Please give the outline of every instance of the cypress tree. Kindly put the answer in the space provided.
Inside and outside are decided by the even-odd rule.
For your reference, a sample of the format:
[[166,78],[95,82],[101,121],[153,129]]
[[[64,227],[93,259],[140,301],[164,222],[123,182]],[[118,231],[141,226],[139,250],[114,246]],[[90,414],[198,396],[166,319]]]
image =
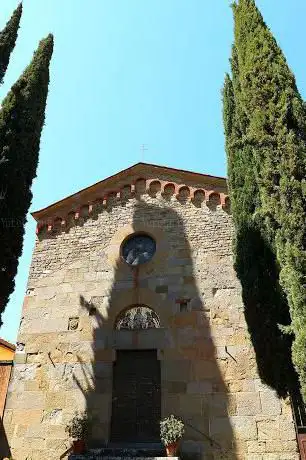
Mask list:
[[[259,370],[264,380],[276,388],[280,393],[291,385],[290,363],[286,356],[286,348],[292,344],[292,359],[299,376],[304,399],[306,400],[306,269],[305,243],[306,213],[305,199],[306,195],[306,114],[305,105],[298,91],[294,77],[282,52],[265,23],[253,0],[240,0],[234,6],[235,38],[232,57],[232,80],[227,75],[224,90],[224,116],[230,192],[233,204],[233,217],[236,230],[235,249],[237,274],[241,280],[249,327],[257,355]],[[283,389],[281,362],[287,371],[283,376],[286,383]],[[268,350],[274,350],[275,355],[269,358]],[[290,319],[286,311],[289,306]]]
[[0,33],[0,84],[2,83],[7,68],[9,63],[11,53],[14,49],[17,37],[20,21],[22,13],[22,5],[21,2],[13,13],[10,19],[7,23],[5,27]]
[[39,153],[40,139],[45,117],[45,111],[49,81],[49,66],[53,51],[53,36],[49,35],[46,39],[41,41],[32,61],[4,99],[0,113],[0,155],[7,159],[0,167],[1,202],[2,206],[0,210],[0,316],[3,311],[14,288],[14,279],[17,272],[18,260],[22,252],[24,231],[24,226],[26,222],[26,216],[32,200],[31,186],[36,174]]

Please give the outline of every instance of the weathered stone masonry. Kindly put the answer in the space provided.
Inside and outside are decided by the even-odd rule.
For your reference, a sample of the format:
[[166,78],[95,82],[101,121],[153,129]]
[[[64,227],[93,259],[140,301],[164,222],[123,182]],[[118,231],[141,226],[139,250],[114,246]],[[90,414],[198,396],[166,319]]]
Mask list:
[[[140,164],[33,215],[38,221],[38,232],[23,309],[14,370],[9,390],[4,421],[13,459],[56,459],[70,446],[64,428],[76,409],[89,409],[97,417],[92,438],[100,442],[109,440],[112,391],[112,369],[118,349],[157,349],[162,371],[162,415],[177,414],[187,422],[182,451],[204,459],[297,460],[298,456],[291,410],[289,402],[279,400],[271,389],[262,384],[258,376],[255,357],[244,318],[240,286],[234,272],[231,250],[232,227],[225,180],[149,165]],[[125,237],[134,232],[147,232],[156,240],[157,248],[154,258],[140,269],[135,282],[135,273],[120,259],[120,246]],[[119,331],[113,328],[118,314],[127,307],[140,303],[152,308],[160,318],[161,328],[136,331]]]

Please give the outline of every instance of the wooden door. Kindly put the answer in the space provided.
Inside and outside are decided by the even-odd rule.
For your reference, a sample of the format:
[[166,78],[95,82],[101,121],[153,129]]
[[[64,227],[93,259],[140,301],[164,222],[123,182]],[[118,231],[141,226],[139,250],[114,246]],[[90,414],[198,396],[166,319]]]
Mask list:
[[112,407],[111,430],[111,442],[157,442],[160,440],[159,433],[159,423],[161,415],[161,394],[160,371],[160,363],[157,358],[157,350],[147,350],[143,351],[117,351],[117,358],[113,368],[113,392]]

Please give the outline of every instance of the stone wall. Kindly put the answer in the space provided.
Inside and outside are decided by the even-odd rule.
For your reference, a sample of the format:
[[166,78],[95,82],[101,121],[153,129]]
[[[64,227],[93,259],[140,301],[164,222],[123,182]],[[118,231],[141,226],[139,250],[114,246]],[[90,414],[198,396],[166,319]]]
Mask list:
[[[255,357],[244,318],[240,287],[232,266],[231,241],[232,232],[231,217],[221,207],[164,197],[157,193],[154,197],[147,194],[98,210],[88,218],[84,217],[65,231],[41,232],[37,238],[23,310],[14,370],[9,390],[4,421],[13,459],[56,460],[69,446],[65,426],[76,409],[89,409],[97,418],[92,436],[94,441],[100,442],[109,440],[112,390],[112,368],[117,349],[158,349],[162,375],[162,416],[172,413],[182,417],[187,425],[182,449],[185,455],[205,459],[298,460],[294,426],[289,401],[280,401],[271,389],[262,384],[258,376]],[[121,242],[128,234],[140,231],[149,232],[157,241],[157,251],[153,259],[141,267],[135,282],[135,273],[119,258]],[[148,305],[160,316],[161,329],[134,331],[115,331],[114,324],[117,316],[124,308],[137,303]]]

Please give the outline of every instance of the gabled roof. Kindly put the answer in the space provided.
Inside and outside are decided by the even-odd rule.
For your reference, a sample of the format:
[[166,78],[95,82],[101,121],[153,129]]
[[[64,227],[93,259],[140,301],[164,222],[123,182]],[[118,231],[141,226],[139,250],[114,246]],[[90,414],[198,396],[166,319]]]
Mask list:
[[80,205],[84,205],[106,196],[119,190],[125,185],[131,185],[136,176],[145,179],[163,179],[169,182],[175,182],[179,184],[190,185],[194,185],[201,188],[207,187],[216,189],[217,191],[227,193],[226,178],[188,171],[157,165],[140,162],[132,166],[102,180],[71,195],[40,210],[33,212],[32,215],[37,222],[42,219],[53,218],[64,214],[72,209],[77,210]]
[[167,198],[174,197],[183,203],[190,201],[197,205],[205,202],[209,205],[213,202],[225,209],[229,210],[229,203],[226,180],[225,178],[198,173],[145,163],[138,163],[93,185],[84,189],[32,214],[37,222],[37,234],[44,229],[50,232],[66,230],[82,218],[88,219],[98,209],[110,209],[114,206],[133,198],[140,199],[142,195],[148,194],[154,197],[161,196]]
[[1,345],[13,351],[15,351],[16,348],[15,345],[12,344],[8,342],[1,338],[0,339],[0,347]]

